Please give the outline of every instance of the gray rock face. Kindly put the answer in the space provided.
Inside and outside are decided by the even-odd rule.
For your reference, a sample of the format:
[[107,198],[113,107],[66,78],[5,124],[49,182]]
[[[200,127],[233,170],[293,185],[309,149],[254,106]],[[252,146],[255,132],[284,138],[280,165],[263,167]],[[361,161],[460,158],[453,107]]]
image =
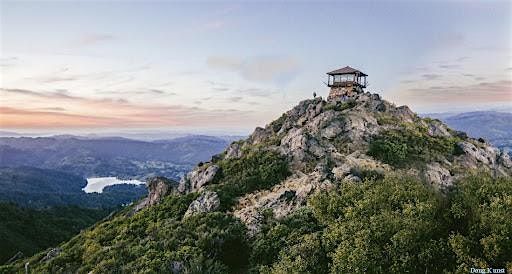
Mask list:
[[219,208],[220,204],[220,201],[218,196],[216,192],[210,191],[204,191],[199,197],[190,204],[184,216],[185,217],[191,216],[200,213],[206,213],[214,211]]
[[[277,151],[287,159],[292,175],[277,185],[268,190],[256,191],[240,197],[237,204],[232,208],[233,214],[248,226],[250,233],[257,231],[261,224],[263,211],[271,210],[276,218],[280,218],[305,205],[308,197],[317,191],[328,189],[336,185],[351,182],[361,182],[366,175],[383,174],[397,170],[406,174],[422,178],[440,189],[448,187],[468,170],[480,168],[506,175],[512,174],[512,162],[506,153],[502,153],[488,144],[479,142],[449,128],[440,121],[420,118],[406,106],[398,107],[380,98],[378,94],[367,93],[352,94],[346,101],[340,98],[326,102],[321,98],[305,100],[263,128],[259,127],[245,140],[231,144],[224,155],[224,159],[235,159],[243,157],[243,151],[256,147]],[[367,154],[372,140],[386,130],[401,130],[407,126],[414,127],[418,125],[427,130],[430,136],[438,138],[459,138],[464,141],[458,144],[462,153],[456,155],[442,156],[434,162],[418,163],[422,166],[413,166],[405,168],[390,166]],[[180,183],[180,192],[204,191],[214,178],[219,169],[216,165],[210,164],[194,169]],[[199,212],[214,210],[216,203],[215,197],[203,195],[189,207],[189,215]]]
[[233,143],[227,148],[226,153],[226,159],[235,158],[240,158],[242,155],[241,149],[241,145],[237,142],[236,142],[234,143]]
[[448,130],[447,126],[442,123],[439,121],[434,120],[428,125],[428,129],[429,135],[433,136],[442,137],[450,137],[451,135]]
[[351,174],[347,175],[344,179],[346,181],[353,182],[357,183],[362,181],[361,178],[355,175]]
[[395,115],[396,115],[402,120],[408,122],[413,122],[417,116],[413,111],[412,112],[408,106],[402,106],[398,107],[393,111]]
[[176,274],[182,273],[184,268],[184,266],[183,262],[175,261],[174,260],[171,264],[171,273]]
[[474,144],[467,141],[458,143],[458,146],[463,150],[466,155],[466,159],[469,164],[475,166],[479,163],[483,163],[485,165],[494,165],[495,162],[500,151],[490,146],[478,147]]
[[509,154],[505,151],[502,151],[498,160],[500,164],[504,166],[505,168],[512,169],[512,161]]
[[337,136],[343,132],[344,128],[344,124],[340,120],[336,120],[331,123],[326,128],[322,129],[321,134],[322,137],[330,140],[334,139]]
[[197,167],[181,179],[178,190],[182,193],[196,192],[198,191],[211,182],[214,178],[219,169],[218,165],[207,165],[206,167],[204,166]]
[[427,164],[427,169],[425,173],[427,180],[440,188],[444,188],[448,186],[451,186],[453,182],[453,178],[450,173],[450,171],[443,167],[438,163],[430,163],[432,164]]
[[50,260],[55,257],[59,255],[62,251],[62,249],[58,247],[57,248],[53,248],[48,251],[46,255],[42,258],[40,262],[44,262]]
[[270,134],[270,132],[269,132],[264,129],[258,126],[250,137],[253,143],[255,144],[259,143],[263,140],[267,138]]
[[155,177],[149,179],[146,184],[148,191],[148,196],[142,200],[139,204],[135,205],[133,212],[134,213],[143,209],[154,205],[158,203],[166,196],[172,193],[177,193],[178,182],[168,179],[164,177]]
[[240,199],[238,204],[233,213],[237,217],[248,226],[249,235],[253,235],[260,229],[263,218],[263,212],[266,210],[271,210],[275,218],[279,219],[283,218],[295,210],[304,206],[309,196],[316,192],[332,188],[334,186],[328,179],[322,180],[322,174],[318,172],[314,172],[308,175],[300,174],[293,175],[282,183],[269,190],[257,192],[245,195]]

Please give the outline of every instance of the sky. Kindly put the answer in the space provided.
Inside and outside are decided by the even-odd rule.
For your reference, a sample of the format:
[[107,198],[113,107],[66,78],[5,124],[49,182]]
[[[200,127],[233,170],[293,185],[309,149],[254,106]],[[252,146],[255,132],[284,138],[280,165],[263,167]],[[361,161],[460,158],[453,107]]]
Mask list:
[[512,1],[246,1],[242,2],[200,1],[179,2],[175,1],[0,1],[0,129],[13,131],[91,132],[111,130],[196,130],[248,134],[257,126],[264,126],[301,101],[312,97],[313,92],[326,98],[328,93],[326,72],[348,65],[369,74],[367,89],[398,105],[406,105],[420,113],[486,110],[512,111]]

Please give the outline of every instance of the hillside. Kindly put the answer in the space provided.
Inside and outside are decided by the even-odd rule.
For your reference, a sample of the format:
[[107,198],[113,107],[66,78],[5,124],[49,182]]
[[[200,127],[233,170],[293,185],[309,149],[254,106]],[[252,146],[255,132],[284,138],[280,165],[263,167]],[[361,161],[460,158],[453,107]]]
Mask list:
[[0,240],[2,244],[0,251],[0,263],[6,262],[20,252],[19,256],[28,256],[69,239],[85,228],[93,224],[102,218],[108,215],[109,210],[101,209],[87,209],[76,207],[57,207],[45,210],[37,210],[19,207],[14,205],[0,202],[0,218],[2,221],[0,224]]
[[247,139],[232,143],[224,152],[199,165],[178,182],[159,177],[148,181],[148,198],[87,230],[60,246],[57,252],[45,252],[4,267],[4,271],[23,271],[25,264],[33,272],[70,273],[160,272],[169,273],[395,273],[469,272],[469,267],[512,268],[512,222],[512,163],[509,156],[488,144],[468,137],[465,133],[452,130],[440,121],[421,118],[404,106],[397,107],[383,100],[377,94],[363,93],[339,102],[325,101],[320,98],[303,101],[264,128],[258,128]]

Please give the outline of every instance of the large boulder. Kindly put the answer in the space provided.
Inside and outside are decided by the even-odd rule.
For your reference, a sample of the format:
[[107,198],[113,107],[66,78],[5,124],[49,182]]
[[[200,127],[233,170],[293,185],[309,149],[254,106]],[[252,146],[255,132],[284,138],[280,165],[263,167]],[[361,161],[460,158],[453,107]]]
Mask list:
[[494,165],[499,154],[499,150],[493,147],[483,144],[478,146],[472,143],[467,141],[463,141],[458,143],[459,148],[463,151],[466,157],[465,158],[467,166],[474,168],[481,164],[489,166],[493,166]]
[[225,159],[238,158],[240,158],[242,155],[241,144],[238,142],[233,142],[226,150],[226,152]]
[[436,162],[437,163],[433,163],[427,164],[425,174],[426,180],[430,183],[436,187],[440,189],[443,189],[452,185],[453,183],[454,178],[451,176],[450,171],[445,168],[438,163]]
[[184,216],[185,217],[186,217],[201,213],[206,213],[214,211],[218,209],[220,205],[220,200],[216,192],[210,191],[204,191],[199,197],[190,204]]
[[234,216],[238,218],[247,226],[249,235],[255,235],[261,228],[263,217],[263,212],[270,210],[276,219],[281,219],[287,216],[292,212],[305,205],[309,196],[318,191],[329,189],[335,186],[327,179],[326,180],[321,172],[315,171],[308,175],[302,174],[296,174],[291,176],[280,184],[275,186],[271,189],[247,194],[240,198],[233,212]]
[[218,165],[211,164],[209,165],[205,165],[196,167],[193,171],[190,172],[180,180],[179,187],[178,189],[180,193],[196,192],[200,190],[205,186],[212,182],[219,169]]
[[145,198],[139,203],[134,207],[133,213],[134,213],[143,209],[154,205],[158,203],[166,196],[173,193],[177,193],[178,182],[168,179],[164,177],[153,177],[148,180],[146,184],[148,190],[148,194],[146,198]]
[[441,122],[437,120],[432,120],[428,125],[428,131],[429,135],[439,137],[451,137],[451,135],[446,125]]

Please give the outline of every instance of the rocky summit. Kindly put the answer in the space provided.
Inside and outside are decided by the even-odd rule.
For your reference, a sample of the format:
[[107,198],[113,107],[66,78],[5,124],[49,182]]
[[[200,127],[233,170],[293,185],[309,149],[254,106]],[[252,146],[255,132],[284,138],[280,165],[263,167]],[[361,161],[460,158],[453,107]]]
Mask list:
[[326,101],[321,98],[305,100],[263,128],[258,128],[246,139],[232,143],[225,151],[198,165],[178,182],[161,177],[150,179],[147,184],[149,193],[146,198],[112,215],[59,246],[0,267],[0,273],[324,273],[469,273],[471,268],[512,270],[512,178],[512,162],[507,154],[491,146],[483,139],[474,140],[462,132],[452,130],[438,120],[419,117],[406,106],[396,106],[384,100],[377,94],[359,92]]
[[367,92],[353,95],[344,99],[324,101],[321,97],[303,101],[264,128],[259,127],[245,140],[232,143],[223,154],[213,157],[211,162],[201,164],[181,180],[179,187],[183,193],[190,192],[200,192],[210,187],[217,173],[222,171],[217,162],[240,158],[254,150],[268,150],[279,154],[289,163],[291,174],[270,189],[248,193],[241,197],[232,209],[234,215],[244,222],[254,234],[258,229],[265,209],[271,209],[276,218],[285,217],[293,211],[305,205],[308,197],[317,191],[331,188],[339,182],[348,181],[359,182],[369,176],[381,176],[385,173],[398,170],[406,174],[422,179],[441,191],[445,191],[459,178],[473,171],[488,171],[495,175],[511,176],[512,172],[512,162],[508,154],[483,141],[470,138],[463,132],[451,130],[439,120],[419,117],[406,106],[396,106],[382,99],[379,95]]

